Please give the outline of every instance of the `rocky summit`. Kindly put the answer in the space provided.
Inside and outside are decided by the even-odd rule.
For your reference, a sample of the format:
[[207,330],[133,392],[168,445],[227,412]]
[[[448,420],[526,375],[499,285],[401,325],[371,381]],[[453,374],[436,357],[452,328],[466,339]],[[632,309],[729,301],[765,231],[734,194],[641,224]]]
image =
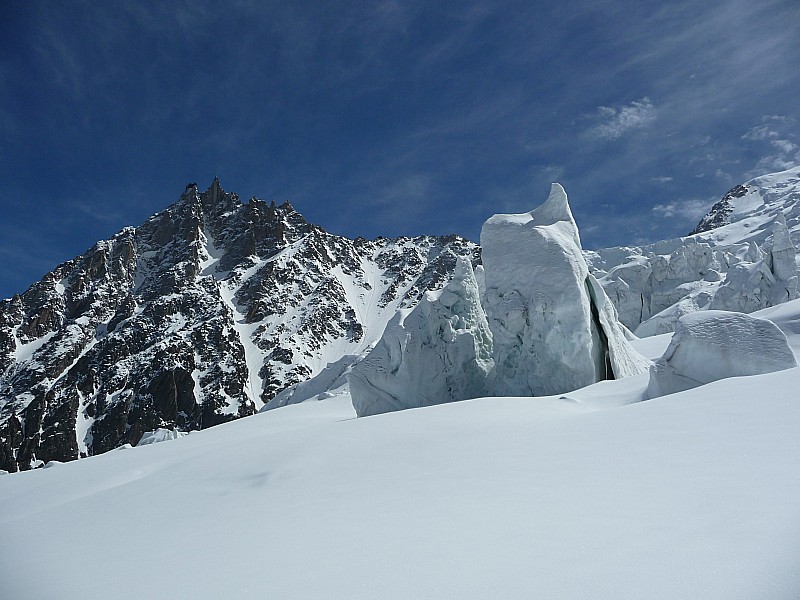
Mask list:
[[54,460],[65,461],[102,453],[140,440],[160,428],[181,432],[202,429],[254,413],[287,387],[310,379],[343,357],[361,355],[379,339],[389,319],[401,308],[413,308],[426,291],[441,288],[452,276],[459,256],[477,264],[480,251],[475,244],[456,236],[364,240],[336,236],[309,222],[287,202],[279,205],[254,198],[243,204],[236,194],[225,192],[216,178],[204,193],[191,183],[177,202],[136,228],[129,227],[54,270],[23,293],[0,303],[0,470],[25,470]]

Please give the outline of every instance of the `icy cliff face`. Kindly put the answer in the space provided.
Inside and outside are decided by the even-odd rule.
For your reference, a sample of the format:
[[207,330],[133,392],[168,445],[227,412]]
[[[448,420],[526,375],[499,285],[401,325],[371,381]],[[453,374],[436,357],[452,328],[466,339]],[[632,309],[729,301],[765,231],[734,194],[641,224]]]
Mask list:
[[426,290],[438,289],[450,279],[459,255],[477,261],[477,246],[456,236],[366,240],[337,237],[306,221],[290,204],[275,205],[254,198],[244,204],[215,180],[204,193],[191,183],[177,202],[138,227],[131,227],[57,268],[23,294],[0,303],[0,469],[14,471],[52,460],[66,461],[138,442],[146,432],[164,428],[177,431],[201,429],[251,414],[289,386],[307,380],[348,355],[358,355],[374,344],[397,309],[414,307]]
[[358,417],[479,397],[487,395],[487,378],[492,366],[491,334],[480,303],[479,288],[469,261],[460,258],[453,278],[441,291],[427,293],[414,310],[398,312],[389,324],[377,345],[363,360],[354,366],[349,376],[350,392]]
[[646,246],[611,248],[584,253],[591,269],[617,308],[621,321],[638,335],[645,336],[673,331],[677,320],[681,315],[710,308],[750,312],[797,297],[795,248],[800,239],[800,169],[796,169],[758,177],[731,190],[701,222],[690,237],[658,242]]
[[783,332],[773,322],[740,313],[710,310],[682,316],[678,321],[674,335],[664,355],[652,364],[646,398],[653,398],[689,389],[724,378],[768,373],[797,366],[796,359]]
[[616,312],[600,286],[591,278],[581,250],[579,235],[563,187],[553,183],[549,197],[543,205],[529,213],[493,216],[484,225],[481,232],[485,286],[485,306],[493,339],[494,370],[492,374],[493,394],[531,396],[555,394],[576,389],[598,381],[645,371],[647,363],[628,344],[616,318]]

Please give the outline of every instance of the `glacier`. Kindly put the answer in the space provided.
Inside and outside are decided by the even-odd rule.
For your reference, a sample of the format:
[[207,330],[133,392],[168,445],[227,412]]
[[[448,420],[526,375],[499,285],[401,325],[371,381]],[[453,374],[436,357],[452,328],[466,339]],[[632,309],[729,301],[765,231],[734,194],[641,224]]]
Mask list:
[[[189,435],[154,424],[136,434],[140,446],[68,463],[43,462],[39,450],[29,472],[0,475],[0,520],[6,552],[0,562],[0,597],[142,598],[159,589],[176,597],[519,598],[798,598],[800,408],[795,398],[800,379],[800,300],[795,299],[798,216],[784,200],[792,194],[791,178],[772,177],[743,187],[709,221],[719,227],[645,247],[583,251],[564,191],[554,186],[546,205],[526,214],[493,216],[498,237],[482,266],[468,244],[432,264],[442,244],[409,239],[389,242],[338,240],[310,226],[270,257],[248,254],[240,264],[220,251],[221,232],[194,228],[196,256],[173,263],[198,268],[203,283],[229,334],[267,339],[282,326],[296,321],[280,340],[297,339],[278,355],[305,356],[296,382],[265,398],[267,411]],[[50,301],[76,298],[72,279],[52,276],[25,297],[8,302],[7,352],[0,354],[7,372],[63,359],[68,373],[91,358],[47,351],[96,321]],[[497,397],[496,385],[525,389],[540,382],[526,377],[532,349],[543,352],[552,377],[564,381],[577,378],[557,360],[569,341],[541,344],[551,328],[591,345],[576,357],[590,386],[545,396]],[[145,387],[171,411],[204,389],[203,370],[176,367]],[[111,291],[114,278],[160,261],[148,249],[126,263],[126,236],[86,257],[87,275],[110,255],[111,271],[97,271]],[[144,300],[121,301],[82,343],[90,354],[143,318]],[[109,413],[82,411],[88,397],[81,386],[67,409],[15,425],[77,421],[76,440],[92,440]],[[345,337],[307,337],[308,327],[326,328],[337,304],[364,328],[356,342]],[[253,371],[249,355],[262,356],[257,343],[236,354],[250,372],[240,387],[252,398],[268,379]],[[160,322],[169,336],[180,332],[191,315],[181,302]],[[108,404],[129,404],[135,390],[109,387]],[[518,359],[512,378],[498,379],[497,357]],[[268,556],[255,570],[242,576],[242,556]],[[137,526],[125,532],[125,547],[118,552],[120,514]],[[764,308],[750,315],[713,310],[716,306]],[[131,281],[157,292],[155,270],[150,281],[139,272]],[[630,329],[669,332],[636,340]],[[304,310],[310,265],[315,292]],[[70,545],[43,543],[56,530]],[[147,577],[118,578],[131,570]],[[64,315],[64,330],[51,330]],[[560,300],[545,306],[542,295]]]
[[[293,405],[241,419],[171,441],[0,477],[0,525],[5,549],[0,565],[1,598],[140,599],[163,593],[176,598],[352,598],[522,599],[628,598],[708,600],[800,597],[797,576],[800,473],[800,367],[760,375],[725,379],[645,402],[636,402],[648,384],[647,374],[598,383],[561,397],[476,399],[358,419],[347,395]],[[755,313],[781,327],[795,352],[800,352],[800,299]],[[242,556],[269,557],[244,574]],[[120,547],[120,515],[135,526],[124,530],[124,548]],[[47,542],[56,530],[70,545]],[[637,349],[655,339],[632,340]]]
[[595,275],[618,310],[620,321],[640,337],[656,335],[674,331],[675,324],[682,315],[699,310],[718,309],[751,312],[797,298],[797,259],[795,249],[800,241],[800,169],[795,167],[786,171],[760,176],[733,188],[708,213],[689,236],[638,246],[620,247],[583,251],[591,272]]
[[[565,375],[573,366],[557,366],[559,350],[544,341],[557,357],[536,374],[525,364],[537,334],[552,329],[544,318],[527,331],[532,289],[505,289],[501,303],[491,280],[502,276],[481,264],[481,248],[456,236],[366,240],[341,238],[307,222],[289,203],[241,202],[215,180],[204,193],[191,183],[178,201],[137,228],[129,227],[54,270],[24,293],[0,303],[0,470],[28,469],[53,460],[69,461],[138,442],[146,432],[162,427],[184,432],[208,427],[264,409],[350,394],[348,376],[374,347],[398,311],[410,312],[428,291],[439,291],[452,275],[458,255],[471,261],[479,296],[494,343],[485,394],[542,393],[648,369],[626,344],[632,331],[640,337],[672,332],[683,315],[710,309],[751,312],[798,298],[797,245],[800,241],[800,169],[796,168],[762,176],[730,190],[689,236],[638,246],[581,251],[577,228],[563,238],[573,246],[561,257],[576,264],[571,283],[582,297],[578,312],[589,321],[590,359],[583,354],[575,367],[582,375]],[[552,215],[539,210],[538,220],[552,231],[575,222],[555,205]],[[535,383],[563,378],[571,380],[560,387],[536,388]],[[588,272],[581,286],[583,268],[574,248],[583,256]],[[462,390],[447,398],[476,394]],[[557,344],[562,335],[550,332]],[[519,351],[517,366],[510,357]]]
[[347,378],[353,403],[358,417],[490,395],[540,396],[571,391],[602,380],[645,373],[650,363],[627,343],[632,336],[618,320],[615,309],[583,258],[578,228],[572,216],[564,187],[554,183],[547,201],[529,213],[491,216],[484,225],[481,233],[482,265],[475,273],[467,260],[460,259],[452,280],[440,292],[428,292],[415,309],[397,312],[374,349],[362,360],[355,364]]

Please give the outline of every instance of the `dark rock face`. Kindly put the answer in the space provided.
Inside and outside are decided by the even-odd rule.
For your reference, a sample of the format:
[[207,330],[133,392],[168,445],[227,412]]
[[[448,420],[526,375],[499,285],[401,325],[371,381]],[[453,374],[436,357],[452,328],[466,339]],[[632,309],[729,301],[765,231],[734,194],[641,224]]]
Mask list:
[[747,194],[751,189],[745,184],[736,186],[726,193],[721,200],[714,204],[709,212],[703,217],[695,228],[687,235],[692,235],[712,230],[730,223],[729,216],[734,211],[730,201],[735,198],[739,198]]
[[451,277],[458,255],[479,259],[477,246],[458,237],[352,240],[332,235],[305,220],[290,204],[268,204],[255,198],[243,205],[235,194],[225,193],[217,180],[202,194],[191,183],[177,202],[136,228],[128,228],[57,268],[23,293],[0,303],[0,469],[15,471],[51,460],[66,461],[107,451],[127,443],[135,445],[145,432],[163,427],[186,431],[209,427],[251,414],[286,387],[309,378],[344,354],[362,350],[381,335],[384,324],[398,308],[414,306],[426,290],[440,287]]

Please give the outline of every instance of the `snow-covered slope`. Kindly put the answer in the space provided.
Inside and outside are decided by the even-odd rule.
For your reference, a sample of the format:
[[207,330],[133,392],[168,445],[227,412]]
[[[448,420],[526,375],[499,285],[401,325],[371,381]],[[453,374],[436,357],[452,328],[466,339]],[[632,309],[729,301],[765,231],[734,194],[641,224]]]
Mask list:
[[[109,598],[382,598],[715,599],[748,598],[793,599],[799,597],[800,503],[800,367],[769,374],[722,380],[689,391],[637,403],[647,385],[647,375],[600,383],[560,397],[478,399],[355,420],[348,396],[286,407],[157,444],[111,452],[82,461],[0,477],[0,529],[3,533],[0,598]],[[778,323],[796,351],[800,348],[800,300],[757,313]],[[667,336],[634,342],[650,357],[669,340]]]
[[795,167],[788,170],[757,177],[730,190],[702,219],[690,235],[698,235],[703,239],[711,239],[720,244],[739,243],[743,241],[754,241],[762,244],[769,235],[769,226],[779,214],[783,214],[789,226],[795,245],[800,244],[800,168]]
[[235,194],[225,193],[216,179],[204,193],[191,183],[178,201],[137,228],[126,228],[110,240],[99,242],[84,255],[59,266],[23,294],[0,303],[0,470],[24,469],[54,459],[63,461],[104,452],[126,443],[136,444],[146,433],[162,428],[196,430],[251,414],[287,387],[310,378],[346,357],[358,355],[374,344],[397,309],[414,307],[426,290],[440,288],[451,277],[458,255],[477,261],[477,246],[456,236],[366,240],[337,237],[308,222],[288,202],[278,206],[254,199],[242,204]]

